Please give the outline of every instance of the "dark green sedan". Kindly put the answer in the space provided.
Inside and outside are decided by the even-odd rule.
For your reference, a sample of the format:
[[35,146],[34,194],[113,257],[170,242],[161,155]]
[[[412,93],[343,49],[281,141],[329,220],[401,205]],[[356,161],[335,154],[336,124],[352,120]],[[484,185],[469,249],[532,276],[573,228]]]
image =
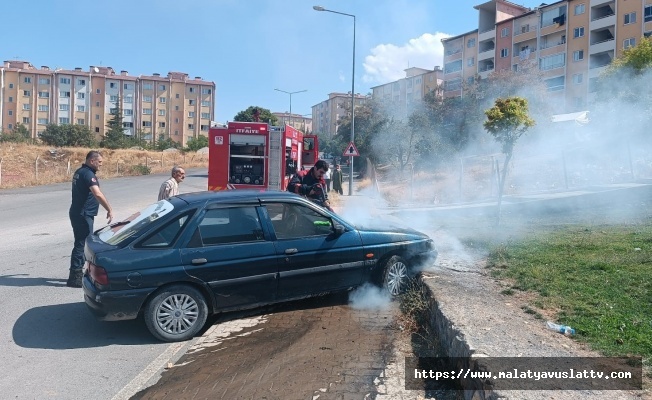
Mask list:
[[409,229],[370,230],[357,227],[338,216],[297,195],[288,192],[232,190],[183,194],[153,204],[125,220],[100,229],[88,237],[85,249],[86,261],[83,283],[85,301],[89,309],[101,320],[112,321],[142,318],[153,335],[162,341],[182,341],[192,338],[204,325],[209,314],[250,308],[354,288],[370,281],[381,285],[393,296],[400,294],[416,269],[434,262],[438,254],[432,240],[425,234]]

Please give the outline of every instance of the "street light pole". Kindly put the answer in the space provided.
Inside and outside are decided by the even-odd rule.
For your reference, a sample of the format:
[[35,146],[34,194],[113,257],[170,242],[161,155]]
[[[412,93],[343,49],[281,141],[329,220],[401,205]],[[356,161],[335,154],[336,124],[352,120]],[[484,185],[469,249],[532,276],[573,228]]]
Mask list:
[[[355,89],[354,91],[355,83],[355,43],[356,19],[355,15],[340,12],[327,9],[321,6],[313,6],[313,9],[317,11],[322,11],[329,12],[351,17],[353,18],[353,46],[352,69],[352,78],[351,101],[351,128],[350,139],[351,143],[354,143],[355,135]],[[350,164],[349,183],[349,191],[348,195],[351,196],[353,189],[353,156],[350,156],[349,160]]]
[[303,90],[292,92],[290,92],[282,90],[275,88],[274,90],[288,94],[290,99],[290,105],[289,114],[290,112],[289,119],[289,125],[292,126],[293,126],[291,122],[292,122],[292,95],[298,93],[305,92],[308,90]]

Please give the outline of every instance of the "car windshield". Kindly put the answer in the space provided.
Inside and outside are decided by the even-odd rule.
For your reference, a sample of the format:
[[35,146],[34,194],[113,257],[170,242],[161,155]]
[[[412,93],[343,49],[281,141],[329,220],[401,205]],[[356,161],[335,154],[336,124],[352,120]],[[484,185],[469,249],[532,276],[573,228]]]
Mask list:
[[155,221],[172,211],[174,207],[168,200],[161,200],[132,215],[128,218],[122,221],[105,227],[97,233],[100,239],[107,244],[116,245],[144,229],[146,229]]

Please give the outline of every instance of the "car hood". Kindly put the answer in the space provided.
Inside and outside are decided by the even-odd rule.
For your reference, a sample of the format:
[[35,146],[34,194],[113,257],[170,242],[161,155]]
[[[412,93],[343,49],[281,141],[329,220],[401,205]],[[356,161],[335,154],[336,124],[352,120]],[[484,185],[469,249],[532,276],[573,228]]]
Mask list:
[[425,234],[411,228],[405,227],[388,226],[387,229],[362,227],[358,226],[357,228],[362,240],[363,244],[368,245],[372,244],[385,243],[405,242],[414,241],[430,240],[430,238]]

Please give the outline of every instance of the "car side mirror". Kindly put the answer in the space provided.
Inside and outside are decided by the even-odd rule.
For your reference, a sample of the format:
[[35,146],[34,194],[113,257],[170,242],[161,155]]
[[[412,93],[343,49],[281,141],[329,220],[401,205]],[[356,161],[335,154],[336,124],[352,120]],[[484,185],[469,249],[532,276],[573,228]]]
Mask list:
[[342,235],[345,231],[345,227],[342,225],[334,221],[333,224],[333,230],[336,236],[338,236]]

